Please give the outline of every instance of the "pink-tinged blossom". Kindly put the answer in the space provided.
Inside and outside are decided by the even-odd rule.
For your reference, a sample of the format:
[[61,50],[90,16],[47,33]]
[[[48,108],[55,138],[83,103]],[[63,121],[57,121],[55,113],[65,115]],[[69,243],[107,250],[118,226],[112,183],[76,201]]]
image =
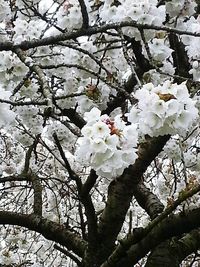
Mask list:
[[113,120],[106,115],[100,116],[100,112],[97,108],[93,108],[90,112],[85,112],[85,119],[87,119],[87,124],[83,127],[82,132],[83,137],[79,138],[77,150],[76,155],[78,161],[84,163],[85,161],[85,165],[90,165],[95,170],[97,174],[106,178],[110,178],[118,176],[122,174],[125,168],[134,163],[137,157],[137,150],[138,134],[137,125],[126,125],[120,116],[116,116]]

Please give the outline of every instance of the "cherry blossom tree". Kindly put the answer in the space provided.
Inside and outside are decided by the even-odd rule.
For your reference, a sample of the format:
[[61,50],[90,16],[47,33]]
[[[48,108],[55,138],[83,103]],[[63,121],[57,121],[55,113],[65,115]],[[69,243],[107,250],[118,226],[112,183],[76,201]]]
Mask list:
[[0,0],[0,186],[1,193],[0,216],[0,266],[29,266],[40,267],[44,266],[117,267],[199,266],[200,232],[200,136],[199,129],[200,91],[200,1],[190,0],[146,0],[140,1],[128,0]]

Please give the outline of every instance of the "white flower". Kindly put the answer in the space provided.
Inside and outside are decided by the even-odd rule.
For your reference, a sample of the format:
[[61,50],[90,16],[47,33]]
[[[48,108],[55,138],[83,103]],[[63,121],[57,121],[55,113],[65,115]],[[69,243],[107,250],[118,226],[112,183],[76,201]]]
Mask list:
[[85,118],[88,119],[87,124],[83,127],[82,131],[83,137],[79,138],[77,144],[79,145],[75,156],[77,160],[86,166],[91,166],[95,170],[97,174],[102,176],[106,178],[110,178],[118,176],[122,174],[125,168],[134,163],[134,162],[137,157],[136,150],[138,135],[137,125],[126,125],[122,118],[118,115],[112,120],[106,115],[100,116],[100,111],[94,107],[91,111],[86,113]]
[[[109,158],[113,155],[115,151],[113,151],[109,149],[107,149],[106,152],[102,153],[101,152],[99,153],[93,153],[91,157],[91,163],[93,168],[94,166],[94,169],[96,169],[104,165],[104,163],[106,163]],[[111,167],[112,169],[112,166]]]
[[108,147],[110,147],[110,149],[112,149],[116,148],[117,144],[118,146],[119,141],[119,137],[118,136],[113,134],[114,135],[110,135],[106,137],[105,142]]
[[161,61],[165,60],[165,59],[170,57],[173,50],[169,48],[170,47],[166,44],[164,39],[159,39],[155,38],[150,42],[149,43],[149,47],[153,57],[156,60]]
[[156,113],[155,114],[159,116],[159,114],[162,115],[167,111],[167,107],[166,102],[165,102],[162,100],[158,100],[157,102],[156,100],[156,104],[155,102],[153,106],[152,104],[152,111]]
[[[9,124],[13,122],[15,118],[15,114],[11,109],[10,111],[9,105],[4,103],[0,103],[0,127],[9,125]],[[5,99],[5,100],[9,99],[10,94],[11,93],[6,91],[1,88],[0,89],[1,99]]]
[[134,20],[138,20],[143,13],[143,12],[142,8],[138,6],[134,6],[132,5],[128,11],[127,9],[127,13],[126,15],[132,19]]
[[133,106],[130,111],[130,112],[126,114],[127,116],[128,121],[132,123],[137,123],[139,119],[139,117],[140,111],[134,106]]
[[100,117],[101,113],[101,112],[98,108],[94,107],[89,111],[91,112],[85,112],[84,117],[85,120],[89,122],[94,121],[98,121]]
[[179,161],[181,160],[181,151],[179,143],[179,140],[173,139],[171,138],[167,143],[164,148],[164,152],[166,153],[168,157],[174,160]]
[[138,137],[138,132],[137,125],[135,124],[130,124],[132,125],[127,125],[123,130],[122,134],[122,138],[124,138],[124,141],[125,145],[129,146],[130,149],[130,146],[135,147],[137,145]]
[[196,102],[190,98],[185,82],[178,85],[172,83],[169,79],[162,84],[155,87],[150,83],[145,85],[139,90],[136,92],[135,96],[138,100],[137,106],[132,107],[129,114],[127,114],[128,120],[133,123],[138,123],[139,130],[142,135],[148,134],[151,136],[156,136],[170,134],[177,134],[177,133],[181,135],[188,130],[196,120],[198,116],[198,111],[195,106]]
[[125,165],[128,165],[125,167],[127,167],[131,164],[129,163],[134,164],[135,162],[135,161],[137,158],[138,157],[136,153],[135,154],[135,150],[131,149],[132,150],[123,151],[122,156],[122,160],[123,160]]
[[81,131],[81,132],[84,136],[89,138],[93,136],[93,134],[92,127],[90,126],[86,126],[88,125],[84,126]]
[[166,103],[167,109],[166,116],[169,116],[167,117],[177,114],[179,114],[179,110],[181,109],[180,105],[178,104],[176,100],[173,99],[167,102]]
[[190,96],[189,95],[188,90],[186,86],[186,84],[184,81],[182,84],[178,85],[176,85],[176,92],[175,94],[176,98],[183,101],[189,99]]
[[147,112],[145,117],[144,118],[144,122],[152,128],[157,128],[155,129],[159,128],[163,126],[163,122],[162,118],[161,118],[155,113],[151,112]]
[[76,150],[75,156],[77,161],[85,165],[86,166],[88,166],[89,165],[90,159],[92,152],[91,154],[90,144],[90,140],[88,139],[86,139],[82,137],[79,138],[79,142],[80,144],[79,149]]
[[175,128],[179,129],[179,128],[183,129],[182,128],[186,129],[190,126],[192,117],[192,114],[189,112],[185,110],[182,111],[182,112],[173,123]]
[[198,69],[199,67],[199,62],[197,61],[193,61],[192,66],[194,69]]
[[91,143],[91,147],[93,151],[93,152],[97,153],[101,152],[99,153],[105,153],[107,149],[107,145],[106,145],[105,141],[104,141],[100,138],[96,138],[92,140]]
[[119,151],[116,152],[118,153],[114,153],[108,160],[107,163],[110,163],[108,164],[114,168],[112,169],[121,168],[123,165],[123,161],[121,155],[122,157],[122,153],[119,149]]
[[[79,103],[78,110],[82,113],[83,113],[88,110],[95,106],[92,100],[87,97],[84,95],[82,96],[80,96],[78,102]],[[96,120],[94,116],[93,118],[95,120]],[[87,117],[87,113],[85,116]],[[92,114],[91,117],[92,119]]]
[[186,167],[192,167],[196,165],[197,163],[197,158],[196,156],[192,151],[188,150],[188,151],[184,153],[184,159]]
[[99,121],[95,123],[92,128],[92,132],[93,136],[97,138],[99,137],[104,138],[110,134],[110,130],[108,126],[109,125],[107,125],[103,122],[101,121]]

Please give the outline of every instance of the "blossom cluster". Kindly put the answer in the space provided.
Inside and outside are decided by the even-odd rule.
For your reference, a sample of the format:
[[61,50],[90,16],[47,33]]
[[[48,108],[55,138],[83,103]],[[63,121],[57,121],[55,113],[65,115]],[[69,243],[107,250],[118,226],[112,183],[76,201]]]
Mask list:
[[14,21],[15,27],[15,32],[14,36],[16,44],[17,43],[19,43],[24,40],[29,39],[35,39],[40,38],[41,32],[41,27],[43,22],[38,20],[32,20],[29,22],[23,19],[17,18],[15,22]]
[[[200,56],[199,50],[200,48],[200,37],[191,36],[183,35],[182,37],[181,35],[181,40],[185,46],[185,51],[186,49],[187,54],[191,67],[189,73],[193,75],[193,79],[196,81],[200,81],[200,64],[199,66]],[[190,31],[195,33],[199,33],[200,31],[200,16],[196,17],[196,18],[192,16],[186,23],[181,23],[181,22],[178,24],[182,24],[182,29],[186,31]]]
[[139,131],[141,135],[147,134],[151,136],[156,136],[169,134],[172,135],[178,134],[182,136],[191,128],[198,116],[198,110],[195,106],[195,101],[190,98],[185,82],[180,84],[173,84],[168,80],[161,85],[155,86],[151,83],[146,84],[139,90],[135,94],[136,99],[138,99],[137,107],[132,107],[128,116],[128,120],[133,123],[138,123]]
[[57,23],[60,28],[70,30],[74,28],[80,28],[80,26],[82,23],[82,18],[80,8],[77,1],[71,0],[73,1],[65,1],[56,14],[56,16],[58,23]]
[[158,1],[129,1],[131,0],[126,1],[122,1],[122,4],[113,4],[113,1],[107,0],[109,1],[105,1],[103,6],[100,11],[100,17],[103,21],[107,21],[109,20],[115,22],[117,22],[128,19],[137,21],[140,23],[146,23],[159,25],[162,24],[164,17],[161,15],[164,15],[165,11],[165,6],[156,7],[156,2]]
[[83,137],[79,138],[79,146],[77,150],[76,155],[77,160],[86,166],[91,166],[97,173],[99,175],[103,177],[110,178],[118,176],[122,174],[125,168],[134,163],[137,157],[137,147],[136,149],[138,139],[137,128],[135,124],[130,125],[126,125],[124,121],[117,115],[113,121],[106,115],[101,115],[100,110],[94,107],[91,111],[85,113],[85,117],[87,124],[83,127],[82,132]]

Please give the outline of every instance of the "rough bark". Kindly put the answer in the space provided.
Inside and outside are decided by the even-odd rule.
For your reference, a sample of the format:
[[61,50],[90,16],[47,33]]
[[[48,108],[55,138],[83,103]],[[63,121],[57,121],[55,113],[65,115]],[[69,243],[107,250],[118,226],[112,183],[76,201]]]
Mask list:
[[157,215],[163,211],[164,207],[164,206],[161,202],[156,195],[151,192],[150,191],[143,183],[139,183],[134,189],[134,196],[138,203],[147,213],[150,217],[152,219],[153,219],[158,216]]
[[174,241],[172,240],[167,240],[167,241],[162,243],[156,247],[156,248],[149,256],[146,264],[145,267],[170,267],[179,267],[179,263],[178,256],[176,253],[177,251],[172,248],[171,243]]
[[[171,33],[167,36],[169,36],[170,48],[174,50],[172,53],[173,63],[174,68],[175,66],[175,74],[180,76],[188,78],[192,78],[192,77],[189,73],[189,71],[191,68],[187,54],[184,44],[180,41],[178,36],[176,34],[172,33]],[[175,81],[178,82],[180,81]]]
[[83,257],[86,246],[86,242],[81,239],[78,235],[65,228],[65,226],[51,221],[34,214],[26,215],[13,212],[0,211],[0,224],[7,225],[5,224],[13,225],[17,225],[23,227],[41,234],[47,239],[51,240],[60,244],[64,246],[69,250],[71,250],[78,255],[78,256]]
[[186,257],[192,253],[197,251],[200,247],[200,233],[199,229],[195,229],[181,238],[173,238],[162,243],[154,249],[148,257],[145,267],[155,267],[153,266],[160,267],[167,266],[174,267],[179,267],[181,263]]
[[[122,266],[131,267],[135,264],[150,251],[158,245],[169,238],[174,236],[178,236],[182,234],[190,231],[200,226],[200,208],[190,211],[182,212],[177,215],[172,215],[167,218],[161,222],[148,234],[139,242],[131,247],[127,252],[125,256],[118,262],[113,266],[118,267]],[[109,265],[112,266],[114,265]]]
[[192,253],[197,251],[200,247],[200,229],[196,229],[185,235],[181,238],[177,240],[175,244],[173,246],[173,250],[174,248],[177,252],[179,259],[179,263],[180,263],[188,256]]
[[116,238],[120,231],[122,226],[128,209],[134,193],[134,189],[140,181],[143,173],[144,173],[151,162],[161,151],[163,147],[169,138],[169,136],[164,136],[160,137],[147,139],[147,141],[140,146],[138,154],[138,158],[133,166],[132,165],[124,171],[123,175],[119,177],[112,181],[109,187],[108,192],[108,197],[107,201],[106,206],[100,219],[98,231],[99,233],[99,239],[102,245],[101,252],[102,257],[102,261],[108,257],[112,250],[114,246]]

